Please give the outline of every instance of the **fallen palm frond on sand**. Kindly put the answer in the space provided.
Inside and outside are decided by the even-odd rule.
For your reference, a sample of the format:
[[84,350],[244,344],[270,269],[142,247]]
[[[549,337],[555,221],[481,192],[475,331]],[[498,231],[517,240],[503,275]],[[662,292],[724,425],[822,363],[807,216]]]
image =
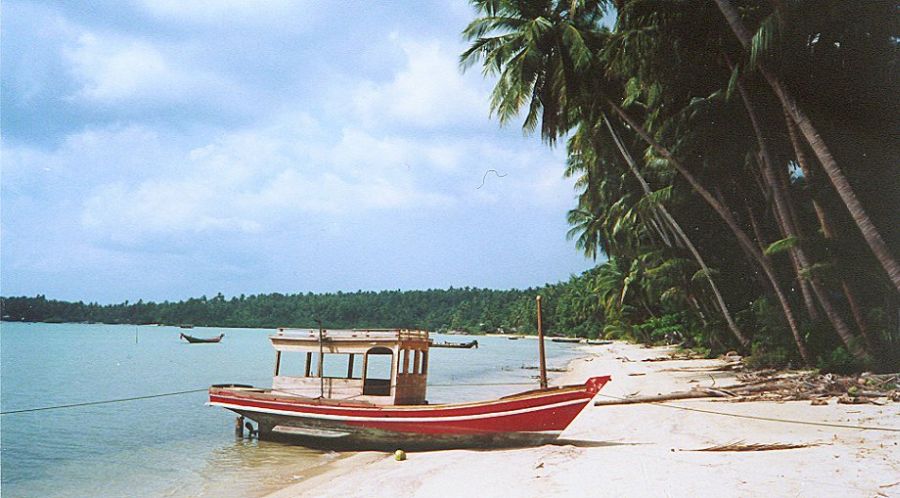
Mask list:
[[900,401],[900,391],[897,390],[900,374],[863,374],[859,376],[842,376],[804,372],[773,373],[769,372],[757,372],[738,375],[740,383],[725,387],[703,387],[697,386],[690,390],[647,396],[635,396],[618,399],[595,401],[594,406],[646,403],[699,398],[724,398],[730,401],[782,401],[811,400],[813,405],[827,404],[828,398],[837,397],[840,404],[883,404],[878,398],[886,398],[890,401]]
[[644,362],[650,362],[673,361],[677,361],[699,359],[707,359],[704,355],[697,354],[689,351],[685,352],[673,352],[666,356],[662,356],[647,358],[639,361]]
[[781,450],[805,448],[819,445],[823,443],[754,443],[748,444],[741,441],[704,448],[684,451],[713,452],[738,452],[761,451]]

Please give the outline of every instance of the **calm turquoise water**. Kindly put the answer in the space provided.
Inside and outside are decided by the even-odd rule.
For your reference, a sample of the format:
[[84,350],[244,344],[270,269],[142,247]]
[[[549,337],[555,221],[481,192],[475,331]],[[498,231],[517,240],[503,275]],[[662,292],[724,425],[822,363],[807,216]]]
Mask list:
[[[5,415],[0,418],[0,471],[3,497],[55,496],[259,496],[303,478],[314,467],[337,458],[337,454],[277,443],[236,439],[233,434],[234,414],[219,408],[205,406],[205,392],[95,406]],[[208,387],[215,383],[242,383],[269,387],[275,355],[266,337],[274,331],[253,329],[191,329],[190,334],[203,337],[226,333],[221,344],[188,345],[179,339],[180,329],[174,327],[4,323],[0,324],[0,403],[3,411],[146,395]],[[486,399],[524,390],[529,386],[458,386],[476,383],[527,382],[537,372],[520,368],[537,363],[537,341],[524,339],[513,341],[500,337],[478,337],[479,350],[432,349],[429,364],[430,403]],[[549,367],[562,367],[578,353],[571,344],[546,343]],[[435,341],[466,339],[435,334]]]

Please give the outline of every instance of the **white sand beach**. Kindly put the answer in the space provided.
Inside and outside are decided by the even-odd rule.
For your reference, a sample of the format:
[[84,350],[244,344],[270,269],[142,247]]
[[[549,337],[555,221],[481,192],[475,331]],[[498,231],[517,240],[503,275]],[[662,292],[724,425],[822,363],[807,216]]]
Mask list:
[[[877,405],[837,405],[833,399],[827,406],[812,406],[809,401],[775,402],[730,402],[722,400],[683,400],[657,404],[586,407],[556,444],[532,448],[495,450],[456,450],[409,453],[407,461],[396,461],[390,453],[364,452],[334,462],[307,475],[296,475],[297,483],[268,496],[274,498],[309,496],[471,497],[542,496],[669,496],[673,497],[728,496],[740,497],[771,496],[853,497],[900,496],[900,432],[846,428],[750,419],[726,414],[852,426],[900,428],[900,403]],[[582,383],[588,376],[612,374],[612,380],[596,399],[608,396],[649,395],[687,390],[696,385],[722,387],[736,382],[734,372],[677,371],[721,364],[721,360],[696,360],[645,362],[640,360],[666,355],[670,350],[616,342],[606,346],[582,346],[586,356],[572,362],[567,372],[551,377],[551,384]],[[807,448],[744,452],[700,452],[695,450],[737,442],[814,444]],[[717,414],[686,410],[678,407],[713,411]]]

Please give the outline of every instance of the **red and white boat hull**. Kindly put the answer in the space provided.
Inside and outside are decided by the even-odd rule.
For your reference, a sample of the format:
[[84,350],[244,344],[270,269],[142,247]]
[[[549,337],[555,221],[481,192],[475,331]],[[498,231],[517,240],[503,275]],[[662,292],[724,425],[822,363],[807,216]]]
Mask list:
[[290,439],[308,446],[335,448],[372,449],[403,449],[533,445],[553,441],[563,431],[611,377],[592,377],[584,384],[531,391],[489,401],[463,404],[388,406],[281,395],[265,390],[237,387],[211,387],[209,404],[226,408],[257,422],[261,437]]

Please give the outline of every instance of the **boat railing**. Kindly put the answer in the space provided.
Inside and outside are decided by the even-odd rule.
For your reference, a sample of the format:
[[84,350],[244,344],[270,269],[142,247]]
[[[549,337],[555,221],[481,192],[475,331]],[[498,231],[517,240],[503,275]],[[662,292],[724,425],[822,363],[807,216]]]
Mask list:
[[[324,329],[321,333],[322,338],[328,340],[354,340],[411,341],[428,341],[428,331],[413,329],[362,329],[336,330]],[[298,329],[281,327],[277,329],[277,337],[318,341],[320,337],[320,331],[316,329]]]

